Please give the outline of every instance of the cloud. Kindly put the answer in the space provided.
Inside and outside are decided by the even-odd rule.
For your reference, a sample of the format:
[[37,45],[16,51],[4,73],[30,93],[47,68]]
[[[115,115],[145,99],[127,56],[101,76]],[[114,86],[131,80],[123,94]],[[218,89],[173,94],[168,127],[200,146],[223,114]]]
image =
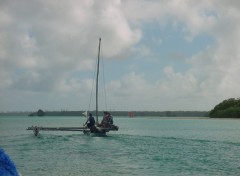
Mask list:
[[[202,32],[206,32],[215,25],[217,18],[217,11],[213,8],[216,4],[214,2],[205,0],[201,1],[182,0],[158,1],[132,0],[134,1],[125,1],[124,5],[124,9],[127,16],[129,20],[133,23],[137,25],[142,25],[143,23],[156,22],[163,26],[170,24],[174,27],[175,26],[182,25],[185,27],[181,29],[186,32],[186,39],[191,40],[195,36]],[[134,10],[134,13],[131,12]]]
[[[180,109],[203,110],[210,110],[215,104],[224,99],[232,97],[239,97],[239,91],[240,85],[238,84],[239,80],[238,76],[240,73],[239,67],[240,61],[239,47],[238,42],[240,38],[239,27],[239,4],[235,1],[228,2],[210,1],[204,1],[198,2],[186,1],[127,1],[124,5],[125,12],[129,20],[137,26],[142,26],[151,22],[158,22],[162,25],[166,25],[166,23],[173,23],[173,28],[176,23],[184,24],[182,30],[184,31],[186,40],[191,41],[198,35],[206,33],[214,38],[215,42],[200,52],[195,54],[188,59],[189,68],[183,72],[177,72],[170,66],[166,66],[164,70],[165,78],[158,80],[154,83],[149,82],[143,77],[141,73],[134,73],[136,78],[135,85],[128,89],[128,95],[121,98],[129,100],[134,99],[131,106],[134,106],[134,102],[145,102],[143,106],[137,109],[165,109],[176,110]],[[117,88],[121,91],[124,84],[133,85],[124,82],[130,79],[125,79],[122,83],[118,82],[114,84],[120,86]],[[144,48],[143,51],[153,52],[148,48]],[[140,87],[141,91],[133,90]],[[134,8],[136,13],[130,13]]]
[[217,3],[216,8],[218,11],[218,18],[217,22],[209,31],[210,34],[215,37],[216,43],[192,58],[193,69],[199,73],[204,74],[205,78],[202,82],[205,86],[206,85],[205,89],[210,89],[206,86],[212,87],[211,91],[213,92],[217,91],[220,97],[226,98],[231,96],[235,97],[239,96],[238,90],[240,86],[237,82],[240,82],[236,75],[240,75],[240,71],[238,68],[240,61],[239,45],[238,45],[240,37],[240,25],[236,22],[240,20],[239,16],[240,12],[236,7],[240,5],[235,1],[230,1],[228,2],[223,2]]
[[[157,22],[163,26],[169,24],[175,25],[181,24],[186,40],[191,41],[197,36],[205,33],[213,37],[215,41],[211,46],[207,46],[204,50],[191,56],[188,60],[191,68],[181,73],[175,73],[172,67],[166,67],[165,72],[167,79],[163,80],[159,80],[161,89],[157,91],[151,91],[159,94],[163,93],[170,97],[174,97],[178,101],[179,96],[188,96],[189,102],[193,102],[194,99],[196,103],[187,103],[190,109],[191,107],[203,109],[215,104],[223,99],[231,97],[239,97],[238,89],[240,88],[238,75],[240,74],[240,70],[238,69],[240,60],[239,48],[240,26],[238,22],[239,20],[239,1],[188,1],[189,0],[177,1],[172,1],[127,1],[125,7],[126,13],[130,21],[137,25],[143,26],[144,23]],[[207,103],[206,107],[198,102],[200,97],[204,99]],[[135,8],[136,13],[129,13]]]
[[[156,110],[208,110],[214,105],[223,99],[231,97],[239,97],[238,91],[240,87],[239,83],[240,47],[239,43],[240,37],[240,27],[239,23],[240,13],[240,1],[231,1],[215,0],[211,1],[173,0],[150,1],[142,0],[135,0],[127,1],[113,0],[96,1],[92,0],[52,1],[4,1],[0,3],[0,96],[1,100],[0,105],[3,109],[29,109],[31,104],[44,105],[44,97],[49,100],[47,106],[54,108],[65,106],[77,109],[84,106],[85,102],[91,91],[92,80],[89,76],[89,72],[93,72],[97,55],[98,38],[102,37],[104,44],[102,48],[102,56],[106,59],[129,59],[129,57],[140,57],[148,59],[152,57],[156,58],[160,54],[142,39],[146,38],[154,44],[163,45],[162,36],[150,37],[142,31],[147,25],[158,24],[160,28],[168,27],[180,30],[187,42],[192,43],[195,38],[205,34],[214,38],[214,42],[187,58],[184,52],[170,53],[171,57],[178,58],[178,62],[187,62],[187,69],[179,71],[169,64],[160,67],[164,70],[151,72],[157,79],[149,81],[144,70],[139,71],[133,70],[107,82],[107,87],[111,104],[117,108],[123,110],[127,108],[139,110],[143,109]],[[17,96],[19,100],[22,96],[26,97],[21,106],[16,104],[10,105]],[[138,68],[139,63],[131,63],[132,68]]]
[[[42,87],[41,84],[57,84],[62,77],[66,79],[69,72],[79,70],[89,70],[94,68],[94,61],[97,55],[98,37],[103,37],[105,45],[110,47],[104,49],[104,55],[109,58],[120,55],[125,52],[139,40],[141,33],[136,29],[132,29],[122,13],[119,1],[107,1],[101,2],[88,0],[84,1],[73,1],[68,2],[46,1],[21,1],[23,2],[14,1],[1,3],[1,19],[0,17],[1,31],[0,54],[1,70],[7,75],[3,78],[9,83],[8,79],[12,80],[13,88],[24,87],[25,90],[32,90],[32,87]],[[47,81],[49,79],[52,81]]]

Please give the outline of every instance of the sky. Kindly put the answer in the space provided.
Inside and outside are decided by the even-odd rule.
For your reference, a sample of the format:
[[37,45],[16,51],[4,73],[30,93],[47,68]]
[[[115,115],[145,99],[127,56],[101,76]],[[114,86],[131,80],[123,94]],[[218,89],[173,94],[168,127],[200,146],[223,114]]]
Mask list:
[[95,110],[94,76],[99,42],[101,36],[101,64],[99,90],[99,110],[120,111],[208,111],[226,98],[240,98],[240,1],[236,0],[136,0],[55,0],[51,1],[45,0],[0,0],[0,112],[17,111],[36,111],[40,109],[52,111],[59,110]]

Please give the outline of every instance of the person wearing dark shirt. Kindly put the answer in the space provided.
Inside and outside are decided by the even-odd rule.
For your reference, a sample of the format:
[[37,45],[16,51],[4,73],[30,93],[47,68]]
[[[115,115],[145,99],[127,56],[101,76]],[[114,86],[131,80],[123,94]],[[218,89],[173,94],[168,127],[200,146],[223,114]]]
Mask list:
[[88,128],[90,128],[94,126],[95,126],[95,120],[91,113],[89,113],[89,116],[85,124],[85,126],[86,124]]

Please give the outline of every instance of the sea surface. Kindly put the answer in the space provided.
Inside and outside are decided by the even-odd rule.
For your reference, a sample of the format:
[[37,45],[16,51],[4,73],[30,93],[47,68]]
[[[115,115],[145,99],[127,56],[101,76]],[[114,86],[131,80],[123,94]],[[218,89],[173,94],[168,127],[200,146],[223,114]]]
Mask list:
[[37,137],[34,136],[32,131],[25,130],[29,126],[36,125],[50,127],[61,127],[82,126],[86,119],[82,117],[8,117],[0,116],[0,147],[4,149],[15,163],[22,176],[128,176],[134,175],[141,176],[211,176],[219,176],[240,175],[240,120],[234,119],[179,118],[160,118],[154,117],[134,118],[118,117],[114,118],[114,123],[119,126],[119,131],[115,132],[110,132],[107,137],[93,137],[85,135],[80,132],[58,132],[44,131]]

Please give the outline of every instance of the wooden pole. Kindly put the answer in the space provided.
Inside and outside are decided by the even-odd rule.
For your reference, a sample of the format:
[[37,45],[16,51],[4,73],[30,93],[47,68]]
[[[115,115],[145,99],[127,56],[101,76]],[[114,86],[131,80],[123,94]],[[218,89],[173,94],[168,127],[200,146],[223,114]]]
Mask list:
[[99,37],[99,43],[98,54],[97,69],[96,84],[96,121],[98,125],[98,83],[99,69],[100,54],[100,53],[101,37],[100,39]]

